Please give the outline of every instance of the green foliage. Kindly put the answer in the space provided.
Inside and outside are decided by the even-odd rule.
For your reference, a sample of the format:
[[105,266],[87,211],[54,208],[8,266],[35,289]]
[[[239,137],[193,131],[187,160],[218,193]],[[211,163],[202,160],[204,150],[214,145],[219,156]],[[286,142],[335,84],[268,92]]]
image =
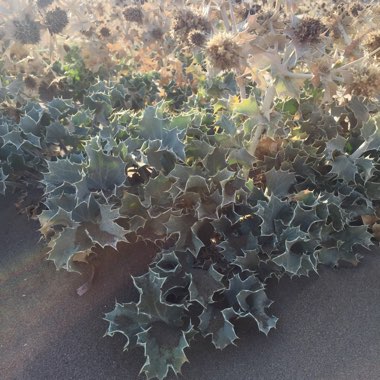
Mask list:
[[[278,321],[269,311],[272,302],[266,295],[266,285],[271,278],[310,276],[321,265],[336,267],[344,263],[356,266],[361,258],[356,252],[357,247],[369,247],[374,244],[374,223],[380,218],[380,127],[378,87],[376,63],[364,76],[361,69],[363,51],[355,52],[356,40],[344,48],[332,41],[328,33],[318,34],[324,28],[294,28],[303,19],[294,14],[288,21],[280,8],[273,12],[257,10],[258,15],[236,23],[239,33],[233,36],[207,32],[223,30],[218,11],[209,12],[216,28],[187,8],[176,15],[171,37],[164,36],[166,26],[153,28],[143,5],[127,7],[130,27],[118,23],[114,6],[105,4],[96,11],[108,14],[107,25],[117,25],[113,31],[98,20],[79,32],[92,41],[85,44],[73,22],[74,37],[61,47],[63,57],[56,61],[44,51],[32,52],[16,64],[29,63],[18,75],[12,74],[13,56],[5,45],[0,75],[0,194],[19,188],[43,189],[39,215],[40,231],[46,240],[48,257],[59,270],[78,271],[77,262],[91,262],[95,255],[107,255],[107,248],[128,253],[141,243],[141,256],[153,257],[144,274],[133,278],[133,285],[139,296],[137,301],[121,300],[104,316],[108,324],[107,335],[122,334],[126,339],[125,350],[143,346],[146,360],[142,368],[148,379],[164,379],[171,371],[178,374],[187,361],[186,350],[197,335],[208,337],[216,349],[223,349],[238,339],[234,324],[241,318],[253,320],[259,331],[267,335]],[[202,44],[189,43],[186,27],[206,32]],[[207,55],[215,49],[223,67],[234,67],[217,74]],[[155,23],[168,11],[171,18],[178,5],[167,3],[168,9],[153,11]],[[43,95],[40,87],[43,82],[53,92]],[[49,51],[61,36],[51,36]],[[230,15],[223,14],[223,23],[227,28]],[[347,93],[339,96],[338,83]],[[231,31],[235,28],[235,17],[231,17]],[[153,10],[156,5],[152,2],[145,7]],[[2,23],[0,32],[8,39]]]
[[[43,152],[43,147],[64,142],[74,147],[61,157],[53,157],[44,164],[43,179],[45,208],[39,216],[41,231],[49,240],[49,257],[59,269],[76,270],[75,261],[90,260],[92,250],[110,246],[118,250],[140,241],[153,246],[156,254],[146,274],[133,279],[140,296],[139,302],[117,303],[114,310],[105,315],[109,325],[107,335],[121,333],[127,337],[126,348],[144,346],[146,361],[142,369],[148,377],[163,379],[171,368],[177,374],[187,359],[184,351],[196,333],[210,337],[216,348],[222,349],[237,339],[234,324],[239,318],[251,318],[265,335],[276,325],[277,319],[266,310],[272,305],[265,292],[265,283],[270,277],[305,276],[317,271],[319,263],[336,267],[343,261],[356,265],[360,259],[353,249],[356,244],[365,247],[372,245],[372,235],[360,217],[375,214],[378,195],[375,190],[380,182],[378,169],[379,154],[377,141],[379,133],[378,117],[359,113],[355,107],[336,105],[332,112],[339,115],[348,114],[356,123],[352,131],[343,130],[328,111],[314,110],[298,123],[306,139],[298,139],[295,130],[289,130],[286,138],[276,138],[281,149],[270,150],[262,139],[255,153],[250,152],[250,142],[257,126],[240,129],[239,124],[259,115],[260,103],[250,98],[236,106],[215,108],[212,115],[207,108],[174,113],[163,101],[139,111],[114,108],[113,95],[120,85],[109,86],[100,81],[88,89],[83,108],[79,109],[69,100],[55,99],[44,110],[30,104],[11,134],[8,121],[3,127],[3,148],[9,146],[17,152],[28,146]],[[287,109],[277,121],[280,125],[294,113]],[[1,172],[2,192],[10,174],[5,170]],[[313,133],[308,130],[309,119],[316,120]],[[361,131],[360,138],[354,131]],[[347,140],[351,147],[347,152]]]
[[[362,216],[375,215],[380,183],[379,163],[379,119],[376,112],[370,116],[367,106],[353,100],[345,106],[334,105],[331,111],[302,106],[296,111],[294,102],[284,102],[282,114],[275,118],[278,128],[300,111],[299,131],[292,129],[271,141],[282,148],[273,150],[261,141],[255,153],[251,149],[251,141],[260,118],[260,103],[252,97],[240,102],[220,107],[221,101],[209,99],[209,106],[174,113],[169,103],[162,101],[139,110],[124,108],[130,95],[122,83],[132,83],[126,79],[112,85],[99,80],[88,88],[80,107],[70,99],[55,98],[44,106],[30,101],[19,110],[19,119],[3,114],[0,132],[1,144],[0,193],[22,176],[25,180],[35,172],[44,190],[44,209],[39,216],[41,232],[48,240],[48,255],[58,268],[76,270],[75,262],[89,260],[94,249],[109,247],[124,249],[137,240],[154,247],[156,255],[145,275],[133,279],[140,296],[139,302],[120,303],[105,317],[109,324],[108,334],[123,333],[128,339],[125,349],[136,345],[144,347],[146,362],[142,369],[149,378],[165,378],[170,368],[177,374],[187,359],[184,351],[196,333],[210,337],[216,348],[222,349],[237,339],[233,324],[240,318],[251,318],[265,335],[276,325],[277,318],[267,313],[271,303],[265,293],[265,282],[271,277],[308,275],[317,271],[319,264],[337,266],[344,261],[357,266],[360,257],[352,250],[355,245],[370,247],[372,235],[361,221]],[[351,130],[343,129],[333,115],[346,115],[354,126]],[[138,109],[149,99],[142,92]],[[248,128],[239,127],[254,119]]]

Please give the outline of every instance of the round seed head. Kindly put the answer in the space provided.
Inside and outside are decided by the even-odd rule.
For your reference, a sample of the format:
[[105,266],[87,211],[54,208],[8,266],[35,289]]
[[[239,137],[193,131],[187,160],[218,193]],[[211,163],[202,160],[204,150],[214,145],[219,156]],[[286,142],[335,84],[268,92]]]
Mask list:
[[47,26],[50,33],[53,34],[57,34],[62,32],[64,28],[68,25],[68,17],[66,11],[58,7],[54,10],[47,12],[45,20]]
[[40,24],[26,17],[25,19],[21,20],[14,20],[13,23],[15,27],[14,38],[18,41],[23,44],[37,44],[40,40]]
[[206,49],[206,54],[209,61],[211,65],[218,69],[222,70],[226,70],[239,67],[240,62],[241,50],[238,44],[233,40],[231,36],[225,34],[221,34],[215,36],[208,41]]
[[357,67],[351,69],[352,80],[348,87],[349,92],[354,95],[361,95],[367,97],[376,97],[380,96],[380,69],[379,65],[375,64],[370,64]]
[[294,28],[294,35],[295,39],[302,43],[315,43],[320,41],[320,35],[327,31],[326,26],[319,20],[311,17],[307,17],[299,21],[301,22]]
[[110,29],[107,27],[102,27],[99,31],[100,36],[106,38],[110,37],[111,35]]
[[140,7],[136,6],[130,6],[126,7],[123,13],[125,19],[130,22],[137,22],[135,23],[142,24],[143,22],[143,13]]
[[196,30],[194,30],[189,33],[188,40],[189,43],[194,46],[200,47],[204,45],[207,39],[206,35],[202,31]]
[[[371,52],[379,48],[380,48],[380,33],[379,31],[375,31],[370,33],[364,38],[363,45],[366,51]],[[376,57],[380,57],[380,53],[378,53],[377,52]]]
[[190,32],[195,30],[200,31],[206,33],[211,33],[211,25],[209,21],[205,18],[187,9],[188,10],[182,10],[175,15],[173,22],[172,29],[176,37],[181,38],[187,38]]

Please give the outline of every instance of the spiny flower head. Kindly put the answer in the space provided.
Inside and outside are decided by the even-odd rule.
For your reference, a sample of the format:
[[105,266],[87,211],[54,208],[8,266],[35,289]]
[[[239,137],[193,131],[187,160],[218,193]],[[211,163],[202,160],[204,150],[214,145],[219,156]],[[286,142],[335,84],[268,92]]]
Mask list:
[[351,94],[356,95],[361,95],[367,97],[376,97],[380,96],[380,68],[378,64],[372,63],[373,64],[356,66],[350,69],[351,79],[347,89]]
[[13,23],[15,28],[14,33],[14,38],[23,44],[37,44],[40,40],[40,24],[37,22],[32,20],[27,16],[22,20],[14,20]]
[[99,33],[101,37],[106,38],[110,37],[111,36],[111,32],[109,28],[104,26],[100,28]]
[[125,19],[130,22],[135,22],[139,24],[142,24],[143,22],[143,13],[140,7],[136,6],[129,6],[124,9],[123,14]]
[[172,29],[175,37],[180,38],[187,38],[190,32],[195,30],[200,31],[206,33],[211,33],[211,25],[209,21],[205,18],[199,15],[188,9],[182,10],[177,13],[175,17],[172,25]]
[[206,55],[208,60],[212,66],[218,69],[222,70],[226,70],[239,67],[240,63],[241,53],[241,49],[239,45],[234,41],[232,36],[227,34],[218,34],[209,40],[206,47]]
[[188,36],[188,41],[190,44],[191,45],[195,46],[200,47],[204,45],[207,39],[207,37],[205,33],[201,31],[197,30],[194,30],[190,32]]
[[57,34],[62,32],[64,28],[68,25],[68,17],[66,11],[58,7],[54,8],[56,9],[47,12],[45,19],[46,24],[50,33],[53,34]]
[[325,25],[319,20],[311,17],[307,17],[300,20],[298,24],[293,29],[294,34],[294,38],[298,41],[302,43],[315,43],[320,41],[321,36],[327,29]]
[[[366,51],[371,52],[379,48],[380,48],[380,32],[378,31],[373,31],[366,36],[363,41],[363,45]],[[376,57],[380,57],[380,53],[378,53],[377,52]]]

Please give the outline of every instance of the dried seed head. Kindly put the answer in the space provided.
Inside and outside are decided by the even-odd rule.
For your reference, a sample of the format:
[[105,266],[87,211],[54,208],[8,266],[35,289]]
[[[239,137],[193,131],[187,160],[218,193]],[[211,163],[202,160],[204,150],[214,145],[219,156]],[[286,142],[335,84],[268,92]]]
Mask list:
[[66,11],[58,7],[54,10],[47,12],[45,20],[47,26],[50,33],[53,34],[57,34],[62,32],[64,28],[68,25],[68,17]]
[[315,43],[320,41],[320,35],[327,31],[327,27],[319,20],[311,17],[307,17],[302,19],[294,29],[294,36],[296,40],[302,43]]
[[37,0],[37,6],[40,8],[45,8],[52,4],[55,1],[53,0]]
[[139,24],[142,24],[143,22],[143,13],[140,7],[136,6],[127,6],[123,12],[124,17],[127,21],[131,22],[135,22]]
[[[375,31],[368,34],[363,41],[363,45],[366,51],[371,52],[379,48],[380,48],[380,33],[379,31]],[[374,56],[379,57],[380,57],[380,53],[378,53]]]
[[211,65],[216,68],[222,70],[226,70],[239,67],[241,55],[241,49],[237,43],[233,40],[231,36],[225,34],[221,34],[215,36],[207,42],[206,53],[207,57]]
[[332,65],[331,61],[329,56],[324,56],[317,58],[313,58],[313,60],[311,64],[318,72],[320,74],[327,74],[331,71]]
[[40,40],[40,27],[39,23],[29,19],[30,18],[26,16],[24,20],[14,20],[13,23],[15,27],[14,36],[15,39],[23,44],[37,44]]
[[100,36],[106,38],[110,37],[111,35],[110,29],[107,27],[102,27],[99,31]]
[[180,39],[186,39],[191,31],[197,30],[206,33],[211,33],[211,25],[209,21],[205,18],[187,9],[188,10],[180,10],[175,17],[172,25],[172,29],[175,36]]
[[379,65],[373,63],[373,64],[366,65],[355,67],[350,70],[352,76],[352,80],[347,89],[351,94],[356,95],[361,95],[367,97],[376,97],[380,95],[380,69]]
[[36,89],[37,85],[37,82],[35,78],[29,75],[24,78],[24,83],[26,87],[27,88],[32,90]]
[[197,30],[194,30],[190,32],[188,36],[188,41],[190,44],[191,45],[195,46],[200,47],[204,45],[207,39],[207,38],[206,34],[201,31]]

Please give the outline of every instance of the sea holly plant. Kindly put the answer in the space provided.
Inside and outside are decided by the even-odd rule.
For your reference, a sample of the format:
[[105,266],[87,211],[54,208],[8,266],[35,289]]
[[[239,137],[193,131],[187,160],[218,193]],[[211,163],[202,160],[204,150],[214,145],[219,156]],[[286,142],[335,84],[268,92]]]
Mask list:
[[177,2],[136,2],[132,5],[82,2],[78,5],[55,1],[0,2],[0,103],[0,194],[7,194],[14,189],[42,192],[37,214],[49,257],[58,269],[77,271],[110,249],[127,254],[136,245],[149,247],[149,255],[142,249],[140,262],[150,261],[141,275],[132,278],[139,299],[121,299],[105,316],[108,336],[119,333],[126,337],[125,350],[143,346],[146,359],[141,371],[149,378],[164,379],[171,372],[178,374],[187,361],[186,352],[198,335],[210,339],[217,350],[237,344],[236,321],[250,318],[265,335],[276,327],[277,317],[271,314],[266,288],[272,278],[308,276],[318,272],[319,266],[359,265],[358,247],[370,248],[379,239],[380,201],[379,33],[379,5],[366,2],[317,3],[312,13],[307,2],[208,2],[194,1],[178,10]]
[[[218,108],[212,113],[201,109],[174,115],[162,102],[141,111],[115,112],[98,135],[87,140],[82,152],[49,161],[42,182],[45,187],[45,208],[39,216],[41,231],[49,240],[49,258],[60,268],[75,270],[75,261],[90,261],[94,248],[99,255],[106,246],[124,250],[137,241],[142,241],[155,247],[155,257],[144,275],[134,278],[134,285],[139,293],[139,302],[117,303],[114,310],[105,315],[109,325],[107,335],[121,333],[127,337],[126,349],[142,345],[147,359],[142,369],[149,378],[165,378],[170,368],[178,374],[186,360],[185,350],[197,334],[210,338],[216,348],[221,349],[237,341],[234,323],[241,318],[252,318],[261,332],[267,334],[276,326],[277,318],[267,311],[272,302],[266,295],[265,284],[272,277],[291,276],[307,276],[318,271],[318,264],[337,266],[344,261],[356,266],[360,258],[354,246],[371,247],[372,235],[362,220],[370,215],[376,216],[378,195],[374,190],[379,182],[377,177],[379,121],[378,116],[363,112],[359,115],[353,102],[332,112],[348,116],[355,125],[352,132],[343,130],[330,114],[308,110],[299,116],[300,131],[289,130],[287,138],[261,139],[254,156],[249,153],[252,132],[248,127],[239,131],[231,127],[238,122],[243,124],[256,115],[257,108],[247,114],[239,103],[229,108]],[[293,137],[307,127],[306,118],[316,118],[315,134],[306,134],[307,141]],[[286,112],[277,123],[283,123],[290,114]],[[180,116],[187,122],[178,124]],[[322,129],[326,122],[330,130]],[[355,129],[362,131],[359,138]],[[213,122],[223,118],[223,123]]]

